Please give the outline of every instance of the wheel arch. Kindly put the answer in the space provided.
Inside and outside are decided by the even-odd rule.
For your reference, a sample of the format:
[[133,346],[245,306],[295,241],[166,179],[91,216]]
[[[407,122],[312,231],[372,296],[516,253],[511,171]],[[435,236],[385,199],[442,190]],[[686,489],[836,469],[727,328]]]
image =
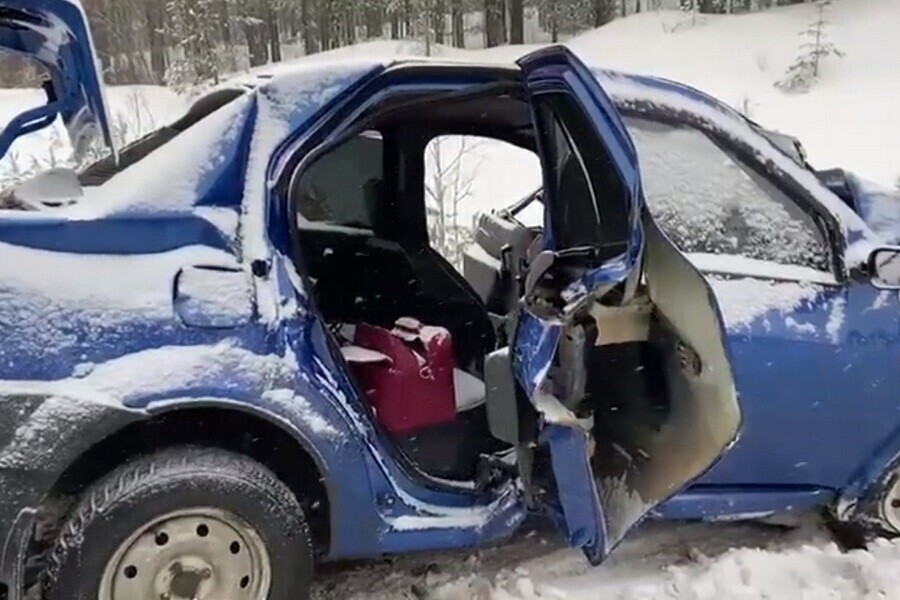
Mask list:
[[141,420],[126,425],[112,432],[75,457],[57,479],[46,497],[40,513],[46,514],[50,523],[61,518],[72,501],[88,486],[121,465],[138,457],[174,446],[186,445],[215,447],[246,455],[271,469],[293,492],[304,507],[317,555],[329,553],[333,528],[333,494],[324,460],[305,433],[259,407],[225,401],[194,402],[170,406]]

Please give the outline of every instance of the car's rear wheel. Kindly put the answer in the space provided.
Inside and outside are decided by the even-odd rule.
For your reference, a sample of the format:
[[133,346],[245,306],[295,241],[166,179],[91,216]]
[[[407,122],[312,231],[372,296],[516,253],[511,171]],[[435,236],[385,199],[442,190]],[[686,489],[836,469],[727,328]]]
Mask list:
[[63,526],[43,580],[45,600],[141,600],[145,599],[238,600],[297,600],[308,598],[312,578],[313,556],[308,531],[298,499],[269,469],[246,457],[216,449],[178,448],[147,456],[112,473],[90,488]]

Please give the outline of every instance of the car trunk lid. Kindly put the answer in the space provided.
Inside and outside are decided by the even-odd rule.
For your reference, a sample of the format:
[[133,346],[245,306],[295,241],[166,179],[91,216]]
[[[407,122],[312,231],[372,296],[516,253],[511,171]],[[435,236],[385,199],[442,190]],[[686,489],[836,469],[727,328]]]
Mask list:
[[59,117],[65,126],[77,159],[83,157],[97,139],[114,151],[107,106],[99,64],[85,13],[78,0],[0,0],[0,48],[31,59],[46,69],[48,77],[43,86],[47,96],[47,104],[25,111],[8,123],[0,136],[0,156],[4,155],[15,140],[24,135],[49,126]]

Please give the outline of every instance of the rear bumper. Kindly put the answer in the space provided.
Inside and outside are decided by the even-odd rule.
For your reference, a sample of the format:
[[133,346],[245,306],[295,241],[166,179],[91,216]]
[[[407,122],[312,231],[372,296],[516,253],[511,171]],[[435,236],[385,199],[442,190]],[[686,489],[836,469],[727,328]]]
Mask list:
[[25,560],[34,535],[38,511],[59,479],[76,460],[96,443],[122,427],[143,418],[143,414],[121,407],[76,399],[36,394],[0,394],[0,544],[0,584],[7,587],[7,600],[20,600],[25,578]]

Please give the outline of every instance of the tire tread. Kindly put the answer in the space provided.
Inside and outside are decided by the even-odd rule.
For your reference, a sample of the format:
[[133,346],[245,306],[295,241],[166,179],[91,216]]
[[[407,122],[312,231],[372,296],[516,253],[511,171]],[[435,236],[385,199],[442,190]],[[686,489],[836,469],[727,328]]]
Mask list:
[[43,590],[55,584],[70,554],[84,544],[84,531],[99,516],[117,502],[143,488],[165,484],[169,478],[214,472],[219,476],[267,491],[273,506],[283,506],[281,518],[289,519],[284,526],[299,528],[306,539],[310,556],[313,551],[309,530],[300,503],[292,491],[267,467],[245,456],[217,448],[185,446],[166,449],[136,459],[111,472],[92,485],[68,516],[60,531],[55,545],[47,556],[47,562],[41,581]]

